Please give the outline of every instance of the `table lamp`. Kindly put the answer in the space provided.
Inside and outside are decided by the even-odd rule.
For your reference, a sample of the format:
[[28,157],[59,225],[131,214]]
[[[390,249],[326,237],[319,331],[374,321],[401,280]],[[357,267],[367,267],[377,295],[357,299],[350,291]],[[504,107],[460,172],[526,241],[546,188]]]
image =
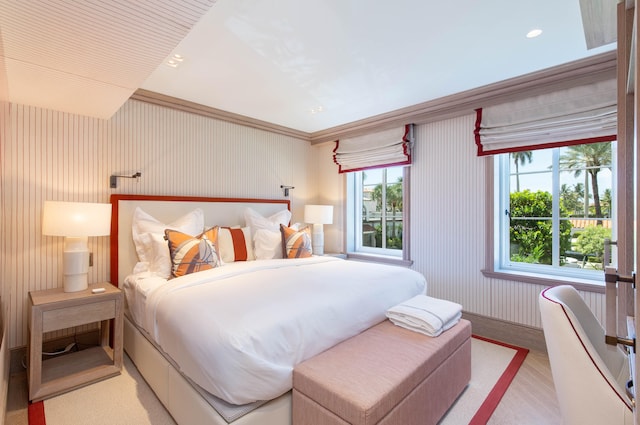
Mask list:
[[65,236],[63,264],[64,282],[63,286],[64,292],[73,292],[85,290],[88,286],[89,252],[87,242],[89,236],[104,236],[110,234],[112,204],[49,201],[45,201],[43,211],[42,234],[49,236]]
[[332,224],[333,220],[333,206],[329,205],[306,205],[304,213],[304,221],[313,225],[312,238],[312,252],[316,255],[324,255],[324,243],[323,224]]

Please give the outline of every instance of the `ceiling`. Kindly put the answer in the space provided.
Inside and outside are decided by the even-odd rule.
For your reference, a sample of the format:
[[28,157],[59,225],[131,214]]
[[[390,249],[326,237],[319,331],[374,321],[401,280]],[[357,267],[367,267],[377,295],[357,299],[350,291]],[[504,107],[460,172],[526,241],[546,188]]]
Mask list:
[[[461,0],[453,1],[397,0],[390,2],[373,2],[369,0],[334,0],[312,1],[288,0],[150,0],[142,2],[52,0],[48,2],[12,1],[0,2],[0,62],[6,77],[0,94],[11,102],[37,106],[108,119],[139,88],[305,132],[312,133],[591,56],[615,49],[615,0],[535,0],[516,2],[509,0]],[[527,39],[525,34],[536,27],[544,31],[538,38]],[[183,57],[176,67],[165,64],[174,53]]]

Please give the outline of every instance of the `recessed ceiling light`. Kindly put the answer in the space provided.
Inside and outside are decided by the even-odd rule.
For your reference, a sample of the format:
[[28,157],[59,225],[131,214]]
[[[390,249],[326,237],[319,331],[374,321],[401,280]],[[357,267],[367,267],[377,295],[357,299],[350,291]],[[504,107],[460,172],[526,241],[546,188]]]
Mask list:
[[176,68],[184,61],[184,57],[182,55],[178,54],[174,54],[164,63],[168,66],[173,67],[171,68]]
[[526,36],[528,38],[533,38],[537,37],[542,34],[543,31],[540,29],[533,29],[527,33]]
[[314,114],[318,113],[323,112],[323,107],[321,106],[316,106],[318,107],[311,108],[310,111],[311,114]]

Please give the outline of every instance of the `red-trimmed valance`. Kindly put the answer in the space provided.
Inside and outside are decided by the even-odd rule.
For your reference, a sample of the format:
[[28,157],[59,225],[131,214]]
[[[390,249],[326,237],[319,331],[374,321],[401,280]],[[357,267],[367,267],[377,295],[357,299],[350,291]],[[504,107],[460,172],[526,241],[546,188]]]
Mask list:
[[476,110],[475,139],[479,156],[563,146],[617,140],[617,93],[615,79],[600,82],[557,91],[533,97]]
[[334,152],[334,161],[339,167],[339,173],[359,171],[368,169],[411,164],[411,153],[413,137],[413,125],[409,124],[402,127],[347,139],[337,140]]

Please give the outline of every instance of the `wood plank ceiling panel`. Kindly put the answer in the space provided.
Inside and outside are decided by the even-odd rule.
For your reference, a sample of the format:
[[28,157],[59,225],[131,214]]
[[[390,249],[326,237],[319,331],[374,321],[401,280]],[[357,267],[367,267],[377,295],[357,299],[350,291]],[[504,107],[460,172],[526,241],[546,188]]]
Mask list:
[[8,101],[108,119],[159,65],[163,63],[177,45],[197,22],[214,5],[215,0],[191,0],[111,1],[89,0],[80,2],[66,0],[12,1],[0,2],[0,40],[3,59],[8,89]]
[[617,40],[616,12],[618,0],[580,0],[580,7],[585,35],[586,44],[588,49],[592,49],[612,43]]

